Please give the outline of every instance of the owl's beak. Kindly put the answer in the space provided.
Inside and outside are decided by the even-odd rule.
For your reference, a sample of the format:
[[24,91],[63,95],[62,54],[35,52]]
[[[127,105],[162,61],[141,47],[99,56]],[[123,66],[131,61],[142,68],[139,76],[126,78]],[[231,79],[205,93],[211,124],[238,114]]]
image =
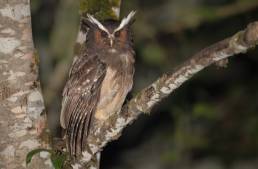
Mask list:
[[113,44],[114,42],[113,38],[110,38],[110,46],[113,47]]
[[111,34],[109,35],[110,43],[110,47],[113,47],[114,41],[115,38],[113,34]]

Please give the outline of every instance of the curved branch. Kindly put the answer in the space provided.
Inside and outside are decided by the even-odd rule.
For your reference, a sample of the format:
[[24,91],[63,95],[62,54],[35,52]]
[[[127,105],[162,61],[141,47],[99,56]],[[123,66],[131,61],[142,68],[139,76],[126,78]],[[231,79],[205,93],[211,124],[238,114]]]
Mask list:
[[137,96],[132,99],[125,105],[123,107],[122,111],[114,115],[107,121],[101,124],[94,125],[93,133],[89,136],[88,141],[88,150],[85,151],[80,161],[76,166],[82,166],[86,163],[90,161],[95,154],[101,151],[104,146],[109,142],[116,139],[120,136],[123,129],[128,125],[138,118],[139,115],[143,113],[149,113],[154,106],[161,101],[193,76],[203,69],[207,67],[212,64],[222,60],[240,53],[245,53],[249,49],[253,48],[258,42],[258,22],[255,22],[248,25],[246,29],[237,33],[231,37],[230,37],[211,46],[204,49],[198,53],[193,56],[188,60],[172,72],[163,75],[153,83],[149,86],[141,91]]
[[239,32],[232,36],[200,51],[172,72],[165,74],[157,80],[151,85],[140,92],[136,97],[131,100],[127,106],[129,107],[128,112],[132,112],[129,114],[140,114],[140,112],[150,112],[154,105],[161,101],[164,98],[169,95],[182,84],[189,79],[198,72],[212,64],[228,58],[228,57],[233,56],[240,53],[245,53],[249,49],[253,49],[258,42],[258,22],[255,22],[248,25],[248,27],[244,30]]

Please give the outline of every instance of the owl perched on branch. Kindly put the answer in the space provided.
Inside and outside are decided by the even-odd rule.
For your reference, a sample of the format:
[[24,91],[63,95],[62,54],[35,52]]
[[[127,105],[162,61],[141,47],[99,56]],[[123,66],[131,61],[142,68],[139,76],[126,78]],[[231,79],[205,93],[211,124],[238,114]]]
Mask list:
[[75,58],[69,73],[69,78],[64,88],[61,114],[60,121],[62,128],[64,128],[66,132],[66,136],[67,148],[72,156],[79,156],[84,149],[85,144],[87,144],[87,137],[90,133],[91,125],[94,120],[105,122],[111,115],[120,111],[123,104],[128,93],[131,89],[133,84],[134,64],[134,53],[132,39],[132,35],[130,28],[135,12],[132,12],[120,22],[111,20],[101,22],[90,15],[82,19],[81,28],[81,36],[85,36],[82,46],[85,45],[85,51],[79,56]]

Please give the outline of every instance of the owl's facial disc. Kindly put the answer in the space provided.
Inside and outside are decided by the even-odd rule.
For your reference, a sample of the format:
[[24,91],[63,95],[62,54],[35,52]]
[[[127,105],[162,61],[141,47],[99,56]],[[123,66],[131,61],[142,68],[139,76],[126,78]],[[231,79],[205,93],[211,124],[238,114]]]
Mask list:
[[88,20],[89,21],[93,24],[97,26],[102,32],[103,30],[103,33],[106,33],[110,43],[110,47],[113,47],[115,39],[115,34],[120,31],[130,23],[136,12],[137,11],[131,11],[128,15],[127,17],[123,18],[118,27],[114,29],[112,33],[99,21],[91,15],[89,14],[87,14]]

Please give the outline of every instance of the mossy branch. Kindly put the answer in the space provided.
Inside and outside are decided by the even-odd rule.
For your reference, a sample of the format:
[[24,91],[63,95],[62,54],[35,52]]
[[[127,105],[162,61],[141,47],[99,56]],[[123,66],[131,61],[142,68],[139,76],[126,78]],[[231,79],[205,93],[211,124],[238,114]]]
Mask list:
[[98,19],[101,20],[112,19],[117,20],[119,19],[120,9],[121,0],[80,0],[80,11],[81,15],[85,16],[88,12],[89,13],[93,15]]

